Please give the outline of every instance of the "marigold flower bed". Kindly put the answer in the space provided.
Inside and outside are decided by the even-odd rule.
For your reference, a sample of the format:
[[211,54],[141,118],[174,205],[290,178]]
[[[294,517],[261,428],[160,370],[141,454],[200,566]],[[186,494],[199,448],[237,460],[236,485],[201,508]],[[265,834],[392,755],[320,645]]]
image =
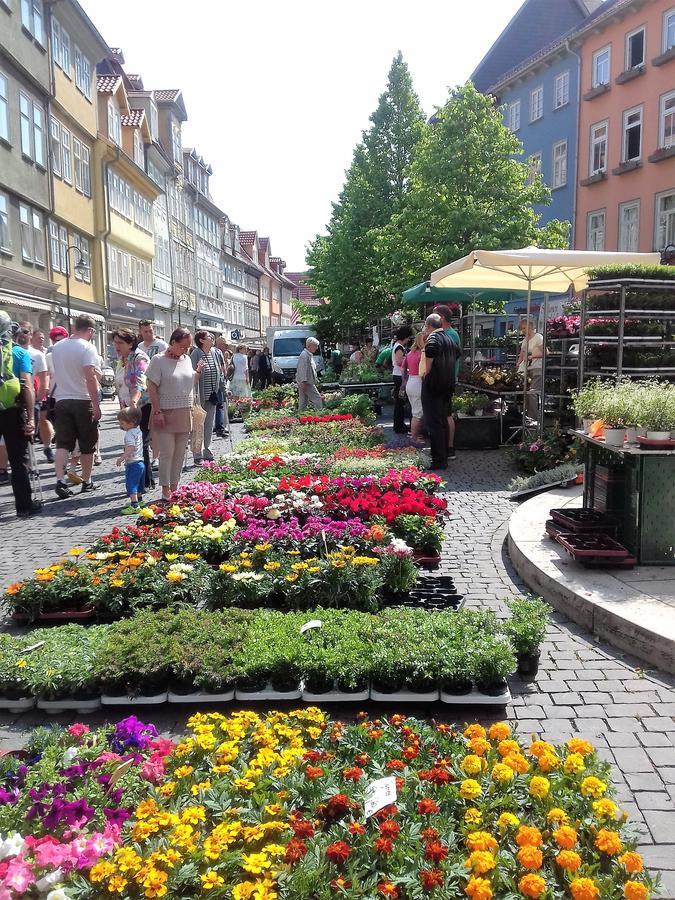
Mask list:
[[[0,897],[92,898],[225,897],[241,900],[360,898],[549,898],[646,900],[656,887],[635,847],[635,832],[612,797],[610,770],[587,741],[573,736],[562,746],[520,738],[502,721],[485,728],[474,723],[459,731],[448,725],[422,722],[399,715],[370,721],[363,713],[352,725],[333,720],[311,707],[286,713],[195,714],[188,722],[188,733],[179,744],[156,739],[154,729],[133,719],[91,734],[85,724],[35,740],[26,760],[0,759]],[[373,788],[384,778],[390,792],[373,801]]]

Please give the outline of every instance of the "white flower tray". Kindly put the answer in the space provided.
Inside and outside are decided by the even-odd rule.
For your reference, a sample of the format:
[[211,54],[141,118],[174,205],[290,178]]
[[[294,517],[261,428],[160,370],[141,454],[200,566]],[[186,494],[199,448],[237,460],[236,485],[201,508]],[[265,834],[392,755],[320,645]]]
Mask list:
[[503,693],[496,695],[490,695],[482,693],[475,689],[466,694],[461,695],[451,694],[441,691],[440,698],[443,703],[456,706],[461,705],[483,705],[487,706],[504,705],[511,702],[512,697],[508,685]]
[[101,703],[105,706],[130,706],[157,705],[167,702],[169,692],[165,691],[159,694],[146,696],[141,695],[131,698],[127,696],[109,695],[103,694],[101,698]]
[[234,699],[235,693],[233,689],[222,693],[195,692],[186,694],[178,694],[171,691],[168,692],[168,702],[173,704],[194,703],[225,703],[230,702]]
[[35,699],[31,697],[23,698],[9,699],[0,696],[0,710],[5,710],[14,714],[21,713],[33,709],[35,705]]
[[244,691],[237,689],[235,691],[235,698],[240,701],[272,701],[297,700],[301,698],[302,692],[300,684],[298,688],[291,691],[283,692],[274,690],[269,686],[261,691],[251,692]]
[[439,689],[425,692],[400,691],[389,693],[382,693],[371,687],[370,692],[370,699],[379,702],[423,703],[433,703],[439,701]]
[[335,690],[322,693],[315,693],[305,690],[303,686],[302,695],[302,701],[315,704],[341,702],[340,703],[360,702],[368,700],[370,693],[367,688],[361,691],[353,692],[342,692]]
[[51,714],[57,714],[63,712],[74,711],[80,714],[90,713],[101,708],[101,698],[94,698],[89,700],[67,699],[63,699],[50,701],[41,699],[37,699],[37,708]]

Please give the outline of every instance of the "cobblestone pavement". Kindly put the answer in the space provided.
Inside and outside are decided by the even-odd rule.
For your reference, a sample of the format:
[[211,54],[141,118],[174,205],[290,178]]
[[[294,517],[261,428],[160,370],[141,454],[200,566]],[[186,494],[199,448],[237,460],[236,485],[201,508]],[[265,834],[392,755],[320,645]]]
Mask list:
[[[644,671],[638,661],[595,640],[588,632],[556,613],[544,644],[539,674],[534,681],[511,679],[513,702],[506,711],[523,735],[534,734],[557,742],[575,733],[594,741],[602,757],[611,762],[621,805],[641,829],[640,847],[650,867],[663,871],[662,897],[675,898],[675,679],[654,671]],[[512,567],[505,544],[507,524],[513,508],[504,489],[514,472],[502,451],[461,452],[449,469],[446,486],[451,515],[447,525],[442,572],[453,576],[459,592],[465,594],[468,606],[485,605],[504,611],[503,599],[521,594],[526,589]],[[109,405],[101,430],[104,463],[94,474],[102,489],[95,495],[51,502],[53,482],[51,468],[41,464],[49,502],[42,516],[25,523],[14,519],[8,488],[0,488],[0,516],[3,538],[0,550],[0,587],[29,574],[36,564],[57,559],[72,545],[87,543],[109,526],[123,503],[123,481],[113,465],[120,439],[113,416],[113,405]],[[46,720],[35,712],[18,716],[0,713],[0,748],[19,746],[28,727]],[[175,709],[142,710],[168,734],[181,729],[186,716]],[[461,720],[491,721],[504,713],[486,714],[485,709],[462,709]],[[87,718],[93,724],[107,720],[103,711]],[[213,448],[225,452],[228,442],[220,441]],[[424,715],[423,709],[409,711]]]

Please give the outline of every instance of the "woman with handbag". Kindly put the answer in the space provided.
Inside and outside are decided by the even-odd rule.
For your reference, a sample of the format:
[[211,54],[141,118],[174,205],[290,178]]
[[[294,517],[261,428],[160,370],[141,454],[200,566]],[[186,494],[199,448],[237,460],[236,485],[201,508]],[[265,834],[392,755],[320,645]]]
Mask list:
[[205,413],[202,442],[193,448],[195,464],[199,465],[204,458],[208,461],[214,460],[210,449],[213,433],[219,392],[222,386],[223,378],[223,363],[220,351],[216,348],[213,336],[207,330],[200,330],[195,333],[195,346],[191,353],[192,366],[196,370],[198,363],[203,362],[199,383],[199,402]]
[[[164,500],[169,500],[179,483],[187,444],[193,429],[193,408],[195,389],[204,367],[203,360],[199,361],[194,370],[189,355],[192,337],[187,329],[179,327],[171,335],[168,348],[151,359],[146,372],[149,393],[152,409],[151,426],[153,438],[160,455],[159,482]],[[199,412],[203,416],[204,412],[199,406]]]

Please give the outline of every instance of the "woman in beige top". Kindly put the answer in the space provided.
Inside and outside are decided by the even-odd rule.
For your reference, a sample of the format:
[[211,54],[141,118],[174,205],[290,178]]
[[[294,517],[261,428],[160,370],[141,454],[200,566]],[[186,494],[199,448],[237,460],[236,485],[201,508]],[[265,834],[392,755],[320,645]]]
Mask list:
[[152,409],[151,425],[154,442],[160,458],[159,478],[163,499],[169,499],[178,486],[187,444],[192,430],[192,413],[194,384],[199,380],[203,366],[202,360],[193,371],[189,353],[193,338],[187,329],[179,327],[171,335],[168,348],[151,359],[146,372],[147,385]]

